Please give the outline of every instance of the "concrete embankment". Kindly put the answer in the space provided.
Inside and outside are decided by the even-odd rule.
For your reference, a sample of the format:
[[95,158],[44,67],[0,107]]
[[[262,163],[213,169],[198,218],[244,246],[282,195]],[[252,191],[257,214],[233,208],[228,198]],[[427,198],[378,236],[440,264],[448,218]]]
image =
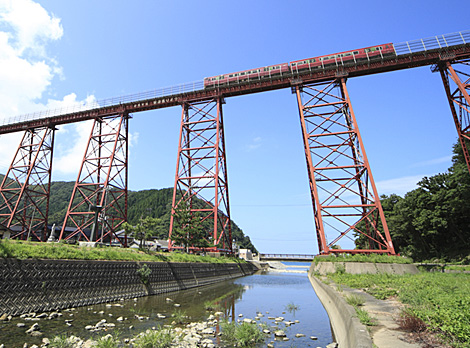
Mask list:
[[191,288],[251,274],[256,270],[250,263],[228,263],[224,264],[196,263],[145,262],[113,261],[63,260],[32,260],[0,259],[0,314],[17,315],[30,312],[47,311],[114,301]]
[[372,341],[368,332],[365,326],[361,324],[352,306],[348,305],[341,295],[337,293],[334,289],[323,283],[313,275],[313,263],[311,268],[308,273],[308,277],[318,297],[322,303],[329,316],[330,321],[335,339],[340,348],[372,348]]
[[[374,346],[379,348],[398,347],[419,347],[403,341],[403,335],[397,329],[394,319],[398,312],[400,306],[386,301],[377,300],[371,296],[360,291],[343,287],[341,293],[336,290],[334,286],[325,284],[318,278],[323,275],[336,272],[339,268],[344,272],[354,274],[366,273],[415,274],[419,272],[414,264],[383,264],[348,262],[320,262],[316,264],[313,262],[309,270],[308,276],[313,287],[329,316],[334,335],[339,348],[370,348]],[[371,330],[372,338],[367,329],[359,320],[353,307],[347,304],[344,297],[352,294],[362,296],[365,301],[364,309],[377,320],[376,328]]]

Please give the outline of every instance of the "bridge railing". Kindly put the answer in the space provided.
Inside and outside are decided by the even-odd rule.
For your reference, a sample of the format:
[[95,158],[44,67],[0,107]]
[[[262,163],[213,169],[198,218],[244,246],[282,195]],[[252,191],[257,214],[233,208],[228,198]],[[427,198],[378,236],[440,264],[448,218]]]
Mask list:
[[266,254],[260,253],[260,258],[270,258],[289,259],[312,259],[316,256],[312,254]]
[[143,92],[100,100],[78,102],[59,108],[46,110],[38,112],[25,114],[0,120],[0,125],[19,123],[56,116],[96,109],[123,104],[170,96],[192,92],[199,90],[204,89],[204,83],[202,80],[194,82]]
[[422,39],[415,40],[394,44],[395,50],[397,55],[410,54],[426,51],[437,49],[441,49],[449,47],[461,45],[470,43],[470,30],[466,30],[468,31],[463,31],[454,33],[441,35]]
[[[0,125],[15,124],[40,119],[107,107],[159,98],[197,91],[204,89],[204,80],[187,83],[140,93],[128,95],[96,101],[84,102],[78,102],[65,107],[48,110],[7,118],[0,120]],[[470,44],[470,30],[447,34],[394,44],[396,55],[416,54],[420,52],[446,48],[466,44]],[[298,76],[290,72],[282,74],[283,77]],[[249,79],[248,83],[261,79],[261,76]],[[356,64],[351,62],[343,63],[341,61],[339,65],[345,65]],[[337,66],[325,67],[323,69],[330,69],[337,68]],[[370,60],[379,60],[385,58],[377,57]],[[229,84],[241,84],[237,80]]]

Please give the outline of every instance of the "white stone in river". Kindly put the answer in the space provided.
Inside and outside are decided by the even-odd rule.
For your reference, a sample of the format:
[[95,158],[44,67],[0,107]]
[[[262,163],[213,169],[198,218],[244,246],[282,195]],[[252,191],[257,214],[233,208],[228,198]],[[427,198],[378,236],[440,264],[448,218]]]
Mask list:
[[176,307],[180,307],[182,305],[175,303],[174,306]]
[[299,333],[294,336],[299,338],[300,337],[306,337],[304,336],[306,335],[302,334]]
[[243,314],[239,314],[238,317],[243,317]]
[[123,321],[125,319],[122,317],[123,316],[119,317],[115,320],[119,321]]
[[281,330],[278,330],[274,332],[274,335],[277,337],[286,337],[286,336],[285,332]]
[[310,339],[313,340],[317,340],[318,338],[314,336],[311,336]]

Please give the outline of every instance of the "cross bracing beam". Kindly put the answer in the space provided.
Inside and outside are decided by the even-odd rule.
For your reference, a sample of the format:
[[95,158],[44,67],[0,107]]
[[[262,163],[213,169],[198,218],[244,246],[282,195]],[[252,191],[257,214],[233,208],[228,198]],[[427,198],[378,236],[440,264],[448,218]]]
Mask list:
[[[297,86],[294,91],[297,97],[306,160],[314,214],[314,220],[320,254],[341,253],[385,253],[393,255],[395,253],[379,198],[346,87],[346,82],[344,77],[333,81]],[[357,249],[345,249],[340,246],[346,238],[356,242]]]
[[[183,247],[174,242],[176,231],[193,230],[190,225],[198,224],[198,228],[203,229],[202,237],[205,241],[204,250],[232,252],[232,243],[226,162],[222,107],[223,99],[219,97],[203,102],[188,101],[183,104],[175,184],[173,193],[172,212],[169,236],[170,243],[168,248],[175,249]],[[181,218],[179,212],[186,209],[189,217]],[[201,249],[201,245],[187,245],[191,249]]]
[[11,230],[11,238],[30,239],[37,241],[46,241],[51,178],[53,149],[55,129],[47,127],[40,127],[26,130],[9,168],[0,185],[0,225]]

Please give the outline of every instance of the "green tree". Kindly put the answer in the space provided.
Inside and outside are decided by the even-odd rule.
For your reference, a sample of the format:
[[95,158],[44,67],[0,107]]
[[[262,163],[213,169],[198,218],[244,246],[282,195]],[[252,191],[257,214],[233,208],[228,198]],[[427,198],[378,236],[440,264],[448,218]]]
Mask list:
[[[381,197],[382,206],[396,251],[404,255],[409,256],[418,261],[437,258],[445,261],[460,260],[470,254],[470,177],[461,148],[460,144],[456,144],[453,149],[453,156],[452,165],[446,173],[442,173],[429,177],[424,177],[418,184],[418,188],[409,192],[402,198],[395,194]],[[357,242],[360,247],[362,241],[360,237]]]
[[174,224],[171,239],[175,245],[183,246],[188,253],[189,251],[189,247],[194,247],[201,248],[208,247],[210,244],[206,238],[207,234],[200,217],[192,213],[187,202],[181,202],[174,211]]
[[161,222],[160,219],[149,217],[141,218],[137,225],[132,225],[126,221],[122,226],[126,234],[140,240],[140,249],[144,249],[143,242],[148,240],[153,234],[153,227]]

